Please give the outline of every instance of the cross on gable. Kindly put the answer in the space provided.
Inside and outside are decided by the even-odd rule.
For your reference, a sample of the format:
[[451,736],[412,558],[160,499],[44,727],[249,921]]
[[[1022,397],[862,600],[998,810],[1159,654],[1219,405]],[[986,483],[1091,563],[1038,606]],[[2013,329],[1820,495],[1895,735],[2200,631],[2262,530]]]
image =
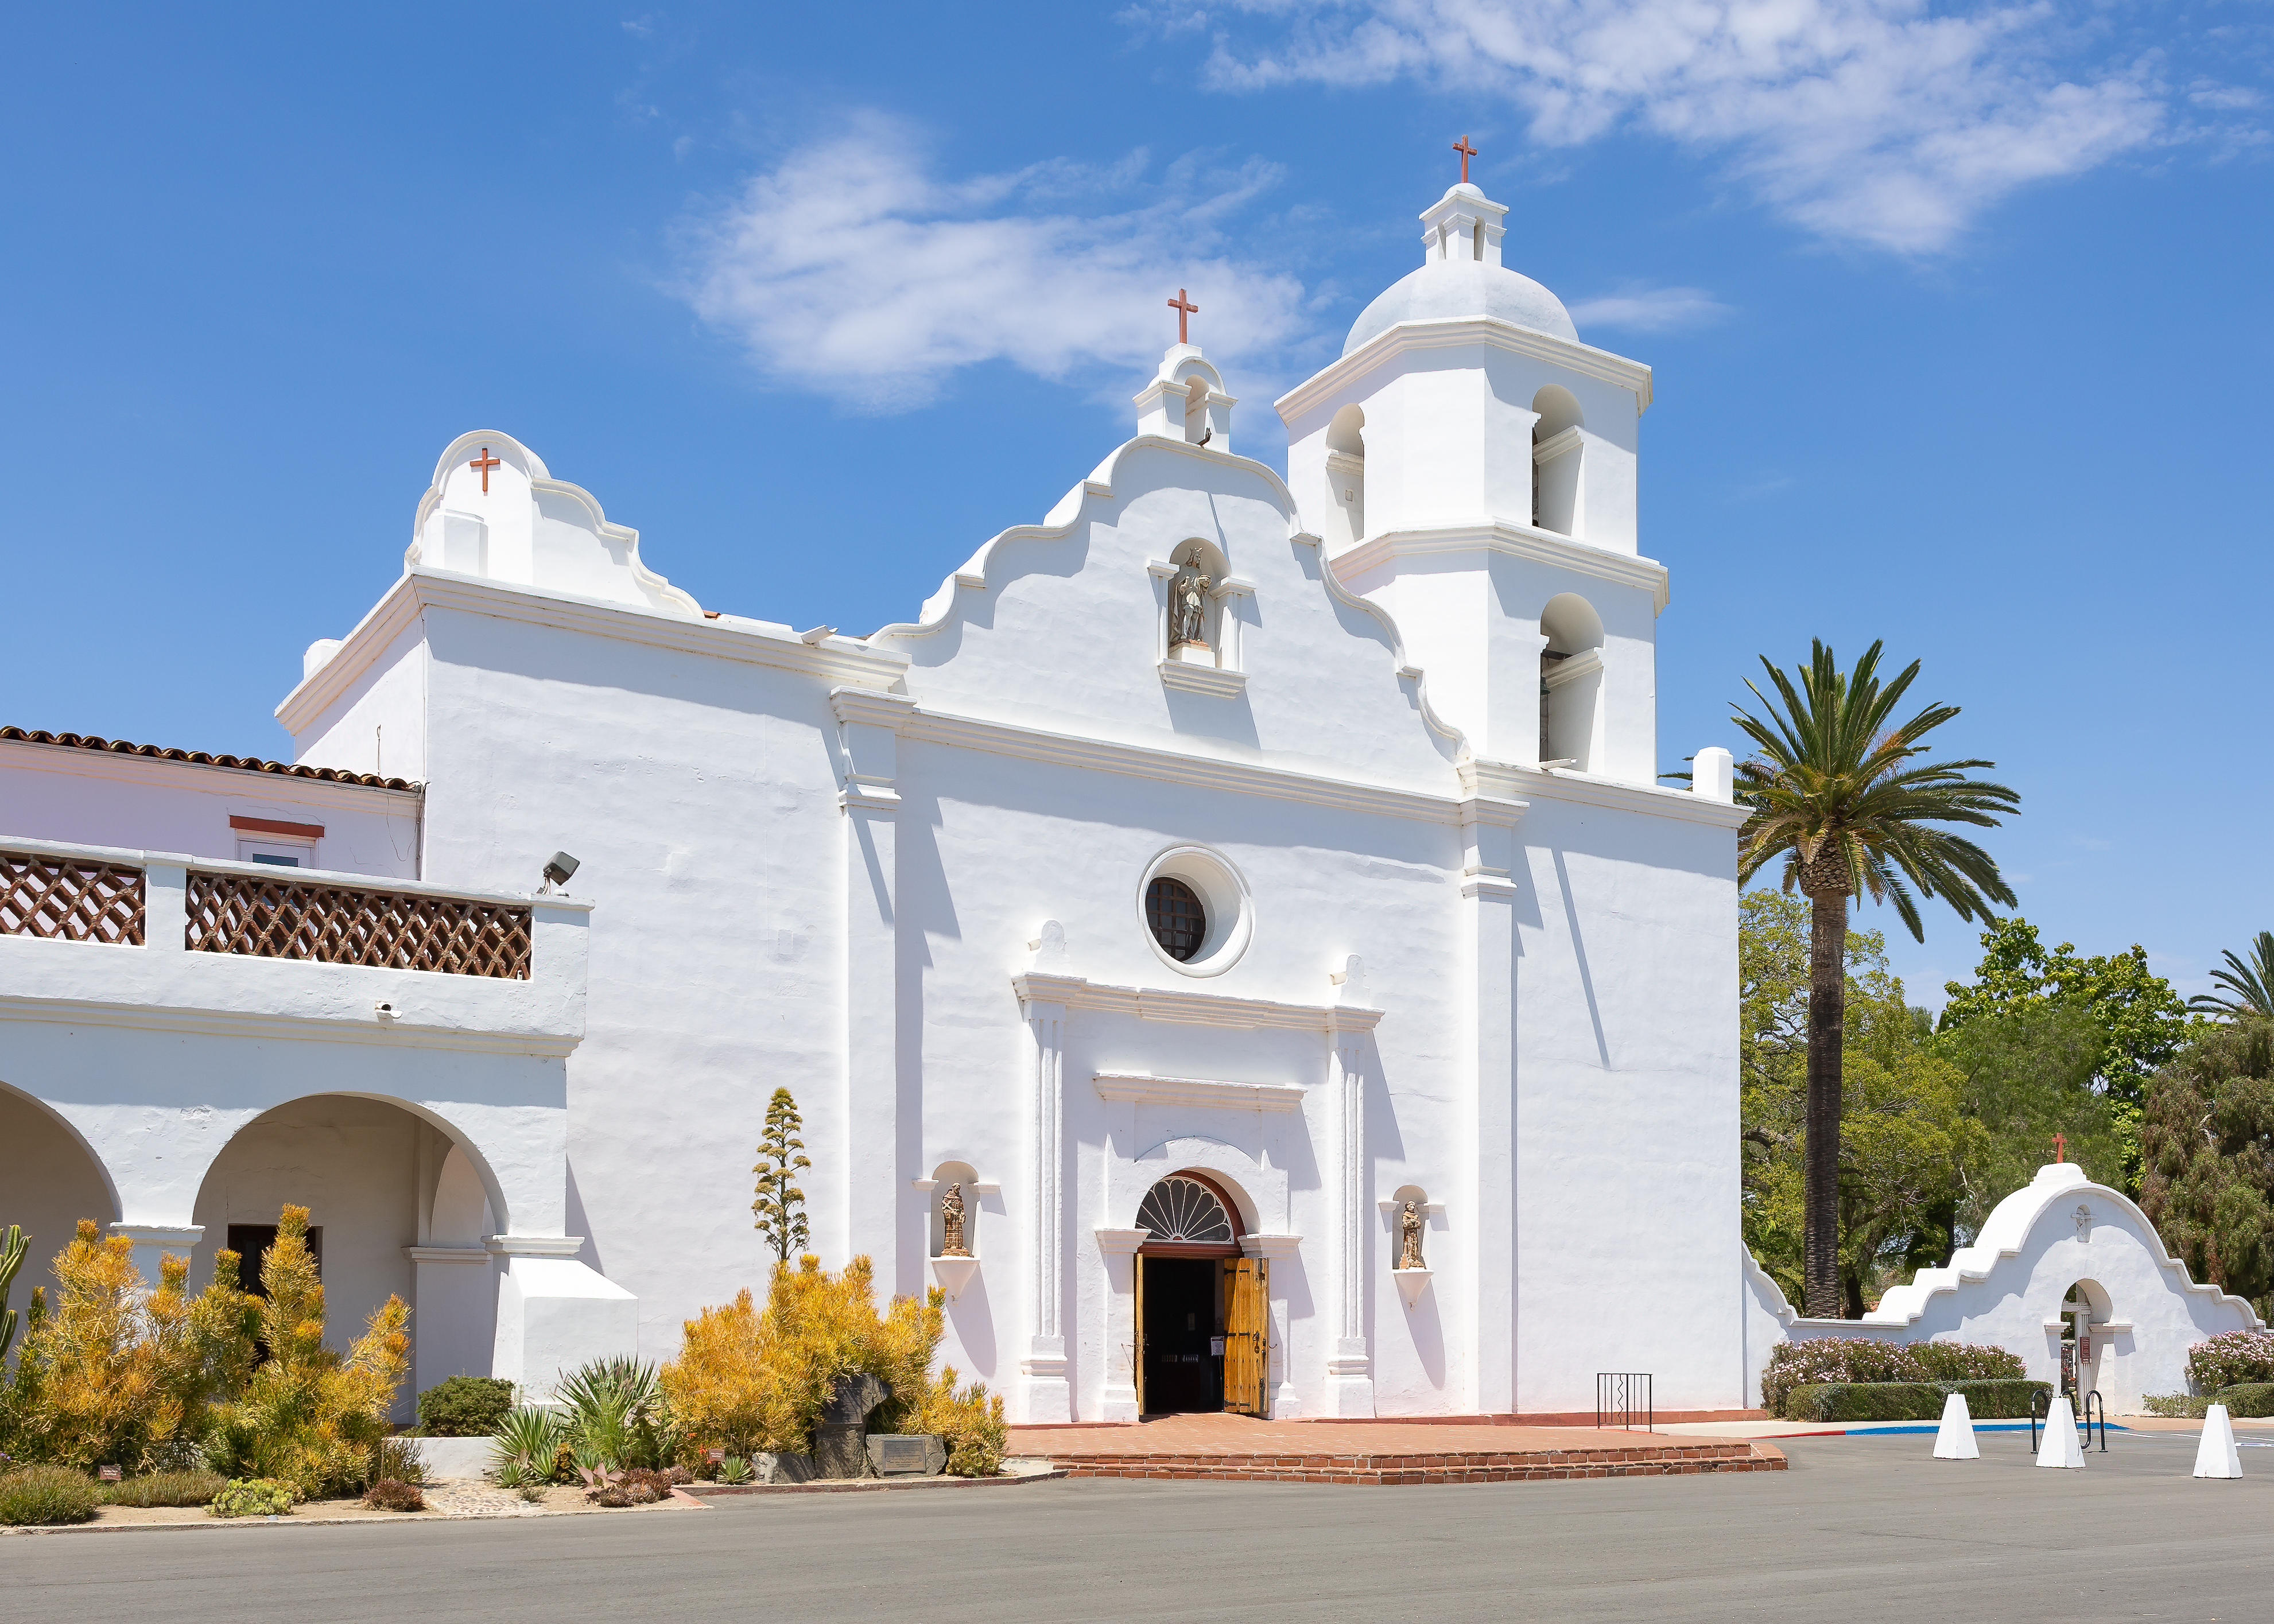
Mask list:
[[1189,343],[1188,330],[1188,318],[1201,308],[1189,301],[1186,289],[1180,288],[1176,297],[1165,302],[1168,306],[1178,311],[1178,343],[1182,345]]
[[2057,1155],[2057,1162],[2065,1162],[2066,1136],[2058,1131],[2053,1137]]
[[484,493],[488,493],[488,481],[490,470],[501,466],[501,460],[491,455],[488,447],[483,446],[478,458],[470,460],[468,466],[479,471],[481,477],[481,488]]
[[1469,146],[1465,133],[1453,145],[1453,149],[1461,154],[1461,184],[1469,183],[1469,161],[1479,154],[1480,150]]

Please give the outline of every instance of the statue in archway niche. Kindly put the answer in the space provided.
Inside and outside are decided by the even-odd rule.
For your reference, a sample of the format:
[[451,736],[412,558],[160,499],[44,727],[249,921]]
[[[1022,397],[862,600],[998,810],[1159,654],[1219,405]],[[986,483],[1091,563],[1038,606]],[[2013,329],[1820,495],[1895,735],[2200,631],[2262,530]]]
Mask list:
[[1403,1205],[1400,1219],[1402,1244],[1397,1269],[1418,1269],[1425,1267],[1421,1252],[1422,1221],[1416,1202],[1408,1199]]
[[959,1182],[951,1182],[942,1200],[943,1234],[942,1257],[969,1257],[965,1237],[965,1204]]
[[1214,583],[1210,576],[1201,571],[1197,560],[1186,561],[1171,581],[1171,648],[1189,645],[1207,649],[1205,618],[1208,596]]

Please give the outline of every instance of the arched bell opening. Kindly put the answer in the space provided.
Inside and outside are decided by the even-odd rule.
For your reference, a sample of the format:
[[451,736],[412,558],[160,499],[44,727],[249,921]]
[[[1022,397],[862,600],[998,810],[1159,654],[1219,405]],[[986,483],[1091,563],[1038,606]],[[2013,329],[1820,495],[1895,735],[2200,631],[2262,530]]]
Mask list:
[[1148,1232],[1136,1260],[1135,1307],[1139,1407],[1142,1414],[1227,1411],[1264,1414],[1269,1335],[1268,1284],[1264,1261],[1245,1255],[1242,1202],[1214,1176],[1186,1169],[1156,1182],[1140,1203],[1135,1226]]

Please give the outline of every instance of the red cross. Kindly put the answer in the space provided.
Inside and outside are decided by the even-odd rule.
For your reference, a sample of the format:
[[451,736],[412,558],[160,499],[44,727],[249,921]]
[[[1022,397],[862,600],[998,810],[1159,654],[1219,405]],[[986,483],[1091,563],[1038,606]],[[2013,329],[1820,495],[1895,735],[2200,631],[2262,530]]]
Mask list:
[[2066,1137],[2058,1131],[2053,1137],[2057,1153],[2057,1162],[2065,1162]]
[[481,455],[476,459],[470,460],[469,466],[480,471],[483,491],[486,494],[488,490],[489,470],[501,466],[501,461],[490,455],[488,447],[485,446],[481,449]]
[[1179,288],[1178,297],[1166,302],[1169,307],[1178,310],[1179,335],[1178,342],[1180,345],[1188,343],[1188,319],[1191,314],[1198,312],[1200,307],[1189,302],[1186,289]]
[[1479,150],[1469,146],[1465,134],[1453,146],[1453,149],[1461,154],[1461,182],[1466,184],[1469,181],[1469,161],[1479,154]]

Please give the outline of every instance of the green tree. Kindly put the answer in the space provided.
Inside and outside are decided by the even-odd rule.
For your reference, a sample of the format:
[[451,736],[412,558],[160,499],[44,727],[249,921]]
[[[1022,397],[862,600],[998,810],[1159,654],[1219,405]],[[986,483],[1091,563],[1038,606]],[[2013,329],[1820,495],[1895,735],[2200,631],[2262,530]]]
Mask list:
[[2000,1199],[2030,1182],[2061,1138],[2066,1155],[2103,1183],[2120,1183],[2133,1147],[2112,1102],[2097,1081],[2097,1071],[2107,1046],[2104,1032],[2087,1009],[2053,1004],[1977,1018],[1933,1039],[1933,1049],[1962,1077],[1959,1109],[1982,1130],[1974,1154],[1955,1168],[1951,1207],[1940,1216],[1939,1256],[1923,1257],[1921,1264],[1946,1262],[1948,1252],[1972,1237]]
[[1804,1304],[1811,1316],[1836,1317],[1841,1310],[1839,1244],[1846,950],[1850,902],[1891,902],[1916,938],[1924,937],[1915,896],[1942,898],[1963,918],[1989,917],[1989,902],[2014,900],[1991,856],[1973,843],[1936,823],[1992,826],[2019,806],[2016,791],[1967,776],[1995,763],[1984,760],[1924,761],[1926,735],[1960,714],[1957,706],[1930,704],[1901,724],[1891,719],[1920,669],[1916,660],[1890,682],[1879,675],[1881,643],[1873,643],[1849,673],[1840,670],[1834,651],[1818,640],[1807,664],[1790,676],[1762,658],[1775,700],[1748,682],[1766,717],[1736,708],[1732,720],[1756,745],[1756,754],[1736,769],[1736,797],[1751,814],[1740,833],[1740,883],[1781,856],[1785,891],[1799,890],[1811,906],[1803,1223]]
[[2202,1028],[2179,1056],[2150,1082],[2140,1130],[2143,1161],[2140,1202],[2167,1245],[2196,1278],[2251,1300],[2263,1319],[2274,1312],[2274,1021],[2250,1017]]
[[[1881,933],[1857,929],[1848,934],[1840,1157],[1839,1303],[1847,1318],[1860,1315],[1892,1274],[1944,1259],[1959,1190],[1955,1171],[1983,1153],[1986,1135],[1962,1109],[1962,1075],[1924,1042],[1920,1022],[1886,963]],[[1741,899],[1741,1105],[1745,1147],[1743,1202],[1744,1237],[1755,1257],[1790,1298],[1803,1296],[1811,906],[1804,901],[1764,889],[1746,892]]]
[[2199,995],[2187,1002],[2189,1011],[2234,1019],[2248,1017],[2274,1018],[2274,932],[2261,931],[2254,940],[2251,961],[2247,963],[2230,950],[2223,954],[2228,968],[2212,970],[2211,980],[2226,989],[2225,996],[2210,994]]
[[787,1087],[777,1087],[771,1098],[754,1172],[757,1176],[756,1198],[752,1205],[756,1226],[773,1247],[779,1260],[784,1264],[809,1244],[804,1192],[794,1182],[796,1176],[810,1169],[810,1160],[802,1154],[802,1121],[793,1096]]

